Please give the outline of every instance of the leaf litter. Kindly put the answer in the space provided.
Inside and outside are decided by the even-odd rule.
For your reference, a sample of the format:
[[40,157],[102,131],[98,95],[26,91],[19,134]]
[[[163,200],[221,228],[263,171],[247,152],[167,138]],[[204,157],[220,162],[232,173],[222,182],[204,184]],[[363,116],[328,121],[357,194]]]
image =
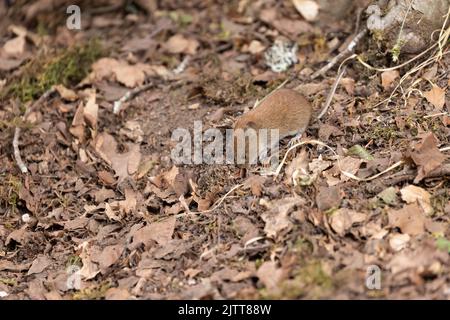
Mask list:
[[[382,268],[383,289],[376,295],[386,298],[448,298],[450,262],[448,256],[450,202],[448,151],[440,150],[450,145],[448,113],[448,55],[424,71],[419,90],[411,91],[407,101],[398,100],[387,109],[372,107],[387,97],[404,74],[404,69],[366,75],[354,64],[340,83],[327,116],[304,132],[306,138],[317,137],[337,153],[318,145],[304,145],[288,156],[283,174],[276,180],[253,171],[243,177],[241,168],[224,165],[175,165],[170,161],[171,133],[176,128],[193,129],[193,120],[202,120],[205,127],[230,128],[234,119],[296,72],[287,85],[305,94],[318,112],[335,77],[333,69],[322,80],[309,77],[351,33],[351,24],[321,23],[322,10],[317,1],[299,1],[280,4],[240,1],[239,5],[210,3],[208,13],[191,1],[176,10],[167,4],[141,4],[133,15],[118,8],[109,14],[93,16],[90,27],[76,34],[65,30],[42,37],[31,23],[1,34],[0,73],[1,88],[9,88],[23,75],[24,80],[15,92],[26,104],[54,85],[55,92],[27,117],[27,122],[16,123],[22,108],[10,95],[0,95],[5,108],[0,109],[1,149],[11,154],[12,127],[23,126],[20,149],[31,174],[22,176],[11,156],[1,156],[0,189],[0,299],[180,299],[337,298],[373,298],[374,292],[364,287],[367,266],[375,264]],[[78,51],[90,67],[79,74],[67,73],[65,78],[48,78],[62,63],[72,67],[71,54],[62,54],[44,73],[26,75],[42,48],[69,50],[72,41],[88,41],[92,35],[101,35],[101,45],[107,49],[100,58],[91,46]],[[287,71],[276,73],[267,68],[265,54],[280,37],[290,57]],[[42,0],[22,11],[29,21],[53,19]],[[119,115],[112,114],[113,103],[135,88],[152,82],[152,86],[127,102]],[[356,180],[351,177],[368,178],[401,160],[404,164],[369,182]],[[68,287],[67,282],[73,271],[82,278],[79,287]],[[436,169],[448,174],[435,176]],[[180,66],[178,75],[171,72]]]

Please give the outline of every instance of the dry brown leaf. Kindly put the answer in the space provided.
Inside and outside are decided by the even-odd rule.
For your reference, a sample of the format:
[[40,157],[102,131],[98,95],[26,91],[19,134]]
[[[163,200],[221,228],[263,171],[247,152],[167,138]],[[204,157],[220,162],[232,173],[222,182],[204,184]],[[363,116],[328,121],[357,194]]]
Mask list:
[[130,299],[131,295],[128,291],[128,290],[121,288],[109,288],[105,293],[105,299],[108,300],[126,300]]
[[72,90],[67,88],[63,85],[55,85],[54,88],[59,94],[62,98],[68,101],[75,101],[78,99],[78,95]]
[[397,252],[400,251],[406,247],[411,238],[410,237],[408,234],[394,234],[396,235],[392,235],[389,240],[389,244],[392,249]]
[[249,45],[244,45],[242,48],[242,52],[248,52],[252,54],[258,54],[264,52],[266,48],[260,41],[256,40],[252,40]]
[[98,110],[98,105],[96,102],[96,93],[93,89],[89,95],[89,96],[83,111],[84,118],[89,125],[93,128],[97,128]]
[[26,40],[24,36],[19,36],[15,38],[10,40],[9,40],[4,44],[3,49],[7,57],[18,57],[22,55],[25,51],[26,44]]
[[433,209],[431,205],[431,196],[427,191],[422,188],[412,185],[408,185],[400,190],[401,194],[403,200],[408,203],[412,203],[417,201],[425,212],[425,214],[430,215],[433,213]]
[[282,232],[287,232],[292,228],[292,224],[289,218],[289,213],[293,211],[295,207],[299,205],[304,204],[304,200],[299,197],[291,197],[287,198],[276,200],[268,204],[270,206],[270,210],[267,211],[262,214],[261,217],[265,222],[265,226],[264,230],[268,238],[274,238]]
[[317,193],[316,198],[316,202],[317,206],[320,211],[325,211],[330,209],[339,207],[342,200],[342,194],[339,187],[337,186],[332,186],[328,187],[322,186],[324,187],[320,187]]
[[92,261],[92,257],[91,256],[93,251],[91,244],[90,245],[88,241],[83,241],[79,246],[81,249],[80,257],[82,261],[83,265],[79,272],[80,275],[83,279],[88,280],[95,278],[95,277],[100,271],[97,264]]
[[388,212],[389,224],[393,227],[398,227],[404,233],[411,235],[417,235],[422,234],[425,230],[424,226],[425,222],[425,216],[423,211],[417,203],[405,205],[402,209],[396,210],[391,210]]
[[44,255],[41,254],[37,256],[37,257],[33,262],[29,270],[28,271],[27,275],[37,274],[42,272],[43,271],[49,266],[50,266],[52,262],[51,259]]
[[317,18],[319,11],[319,5],[313,0],[292,0],[293,3],[298,12],[308,21],[313,21]]
[[366,220],[366,215],[362,213],[352,210],[345,208],[341,208],[331,214],[333,215],[329,218],[331,227],[335,232],[341,236],[344,236],[351,227],[356,223],[360,223]]
[[121,83],[130,88],[134,88],[135,87],[143,84],[145,80],[145,74],[141,67],[134,65],[130,65],[122,63],[114,67],[113,71],[116,77],[117,81]]
[[438,111],[442,111],[443,108],[445,103],[445,90],[435,85],[433,85],[431,90],[427,91],[423,93],[424,96],[427,100],[429,102],[434,106],[436,107]]
[[137,246],[142,243],[144,246],[148,246],[152,240],[156,242],[162,246],[168,244],[172,237],[175,227],[176,219],[175,217],[171,217],[159,222],[155,222],[142,228],[138,230],[134,233],[133,238],[132,246],[133,248]]
[[96,258],[96,262],[98,262],[103,274],[107,269],[118,261],[124,250],[124,246],[120,244],[116,244],[118,245],[113,245],[105,247],[98,257]]
[[416,146],[415,147],[413,152],[411,152],[411,157],[414,162],[418,167],[418,172],[416,178],[414,179],[414,183],[418,183],[424,178],[432,171],[440,166],[447,157],[438,150],[437,144],[438,140],[433,133],[429,133],[422,139],[421,143]]
[[268,290],[276,290],[279,285],[285,277],[286,275],[283,269],[277,267],[275,262],[271,261],[266,261],[261,265],[256,274],[259,279],[264,285]]
[[127,152],[121,154],[117,153],[117,143],[114,138],[114,137],[106,133],[100,133],[97,137],[95,143],[95,149],[99,154],[105,162],[106,161],[112,167],[116,174],[119,178],[119,183],[133,174],[137,171],[140,162],[141,156],[140,149],[139,145],[133,144],[127,144],[128,150]]
[[194,39],[189,39],[180,34],[176,34],[168,39],[168,40],[164,45],[165,49],[171,53],[177,54],[178,53],[183,53],[193,55],[195,54],[199,45],[198,41]]
[[399,70],[388,70],[390,71],[385,71],[381,73],[381,83],[384,90],[388,90],[391,86],[395,79],[396,80],[400,75],[398,71]]

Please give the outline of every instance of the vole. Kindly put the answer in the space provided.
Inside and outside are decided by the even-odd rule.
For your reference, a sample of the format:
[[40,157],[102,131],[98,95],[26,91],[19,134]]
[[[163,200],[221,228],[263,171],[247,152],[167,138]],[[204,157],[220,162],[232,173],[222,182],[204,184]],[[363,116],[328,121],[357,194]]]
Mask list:
[[[306,129],[312,116],[312,107],[308,100],[301,94],[294,90],[282,88],[271,93],[260,102],[255,108],[239,117],[235,122],[233,129],[235,147],[235,155],[237,149],[236,147],[237,139],[239,139],[245,130],[250,128],[257,131],[261,129],[279,129],[279,139],[276,141],[271,141],[266,144],[272,146],[284,137],[302,134]],[[255,156],[248,158],[248,139],[245,143],[246,155],[246,163],[253,161]],[[258,144],[260,140],[258,134]]]

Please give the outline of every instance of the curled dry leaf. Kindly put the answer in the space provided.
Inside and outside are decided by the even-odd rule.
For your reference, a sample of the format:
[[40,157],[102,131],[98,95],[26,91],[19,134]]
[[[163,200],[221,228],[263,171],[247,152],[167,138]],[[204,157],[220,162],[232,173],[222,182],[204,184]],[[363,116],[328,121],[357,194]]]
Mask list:
[[422,188],[413,185],[409,185],[400,190],[400,192],[403,200],[408,203],[413,203],[417,201],[420,205],[426,214],[429,215],[433,213],[433,209],[431,205],[431,196],[427,191]]
[[396,210],[390,210],[388,213],[389,224],[393,227],[398,227],[404,233],[411,235],[417,235],[422,234],[425,230],[425,216],[423,211],[417,203],[405,205],[402,209]]
[[19,36],[6,42],[3,47],[3,51],[4,51],[7,57],[18,57],[22,55],[25,51],[26,44],[26,40],[24,36]]
[[381,73],[381,83],[384,90],[388,90],[391,86],[395,79],[396,80],[400,75],[398,71],[399,70],[388,70],[390,71],[385,71]]
[[82,261],[83,265],[79,272],[80,276],[87,280],[93,279],[100,271],[97,264],[92,261],[93,250],[91,244],[87,241],[83,241],[79,246],[81,249],[80,257]]
[[134,248],[140,244],[144,244],[144,246],[147,246],[153,241],[157,242],[159,245],[164,246],[169,243],[172,237],[175,227],[176,219],[175,217],[171,217],[161,221],[152,223],[136,231],[133,236],[133,241],[130,247]]
[[332,214],[330,218],[330,225],[335,232],[341,236],[344,236],[347,232],[354,224],[363,222],[366,218],[365,214],[352,210],[345,208],[340,208]]
[[38,256],[33,262],[29,270],[28,271],[27,275],[37,274],[42,272],[43,271],[49,266],[51,265],[51,259],[44,255],[38,255]]
[[105,247],[97,258],[96,260],[99,264],[100,268],[103,274],[107,269],[118,261],[124,250],[124,246],[120,244],[116,244],[118,245],[113,245]]
[[99,154],[105,162],[106,161],[112,167],[116,174],[119,178],[119,183],[133,174],[137,171],[140,162],[141,156],[139,145],[133,144],[127,144],[128,148],[127,152],[119,154],[117,151],[117,143],[113,137],[107,133],[100,133],[96,138],[95,145],[95,149]]
[[430,90],[423,93],[423,95],[427,100],[429,102],[434,106],[436,107],[438,111],[442,111],[443,108],[445,103],[445,90],[435,85],[434,84]]
[[89,95],[89,96],[83,111],[84,118],[89,125],[93,128],[97,128],[98,110],[98,105],[96,102],[96,93],[93,89]]
[[304,200],[299,197],[291,197],[277,200],[270,203],[269,202],[270,210],[263,213],[261,217],[265,222],[265,226],[264,230],[268,238],[275,238],[280,232],[284,231],[288,231],[292,227],[292,223],[289,219],[289,213],[293,211],[295,207],[304,204]]
[[180,34],[176,34],[168,39],[164,46],[167,51],[171,53],[177,54],[178,53],[183,53],[193,55],[195,54],[199,45],[198,41],[194,39],[189,39]]
[[414,179],[414,183],[418,183],[424,178],[432,171],[440,166],[447,157],[438,149],[437,144],[438,140],[433,133],[429,133],[422,139],[421,143],[414,147],[415,150],[411,152],[411,157],[414,162],[418,167],[418,172],[416,178]]

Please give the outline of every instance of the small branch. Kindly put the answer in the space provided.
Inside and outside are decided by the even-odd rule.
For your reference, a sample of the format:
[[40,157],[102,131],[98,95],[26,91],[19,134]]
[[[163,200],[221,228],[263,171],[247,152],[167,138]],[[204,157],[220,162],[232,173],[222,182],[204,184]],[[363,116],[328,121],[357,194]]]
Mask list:
[[[143,86],[135,88],[126,92],[124,96],[123,96],[118,100],[114,102],[113,109],[113,113],[117,115],[120,111],[124,102],[126,102],[132,99],[139,94],[147,90],[153,86],[153,84],[151,81],[148,83],[143,85]],[[177,75],[183,72],[186,68],[186,67],[190,60],[190,56],[186,56],[178,66],[172,70],[172,75]]]
[[[19,140],[21,131],[21,127],[16,127],[13,139],[13,152],[15,160],[22,173],[27,173],[28,171],[27,167],[23,161],[21,157],[19,146]],[[42,102],[46,100],[55,90],[52,88],[48,90],[43,94],[43,95],[28,108],[22,118],[23,121],[26,121],[27,116],[37,108],[37,106],[42,104]]]
[[341,60],[346,56],[352,53],[353,53],[354,50],[358,42],[364,37],[368,30],[365,26],[353,39],[346,48],[345,50],[344,50],[332,59],[331,59],[329,63],[316,72],[312,74],[311,78],[314,79],[318,77],[319,76],[323,75]]
[[346,66],[344,66],[339,72],[329,93],[326,101],[325,105],[320,113],[317,118],[317,120],[320,120],[327,111],[331,103],[333,97],[337,88],[338,84],[340,81],[346,70]]
[[153,82],[148,82],[150,83],[145,84],[142,86],[138,87],[126,92],[124,96],[123,96],[118,100],[114,102],[113,111],[114,114],[118,114],[120,111],[123,103],[128,101],[130,100],[140,93],[146,90],[147,90],[153,86]]
[[13,140],[13,144],[14,156],[15,160],[22,173],[27,173],[28,171],[27,167],[26,166],[23,162],[20,154],[19,145],[19,138],[21,129],[18,126],[17,128],[16,126]]

